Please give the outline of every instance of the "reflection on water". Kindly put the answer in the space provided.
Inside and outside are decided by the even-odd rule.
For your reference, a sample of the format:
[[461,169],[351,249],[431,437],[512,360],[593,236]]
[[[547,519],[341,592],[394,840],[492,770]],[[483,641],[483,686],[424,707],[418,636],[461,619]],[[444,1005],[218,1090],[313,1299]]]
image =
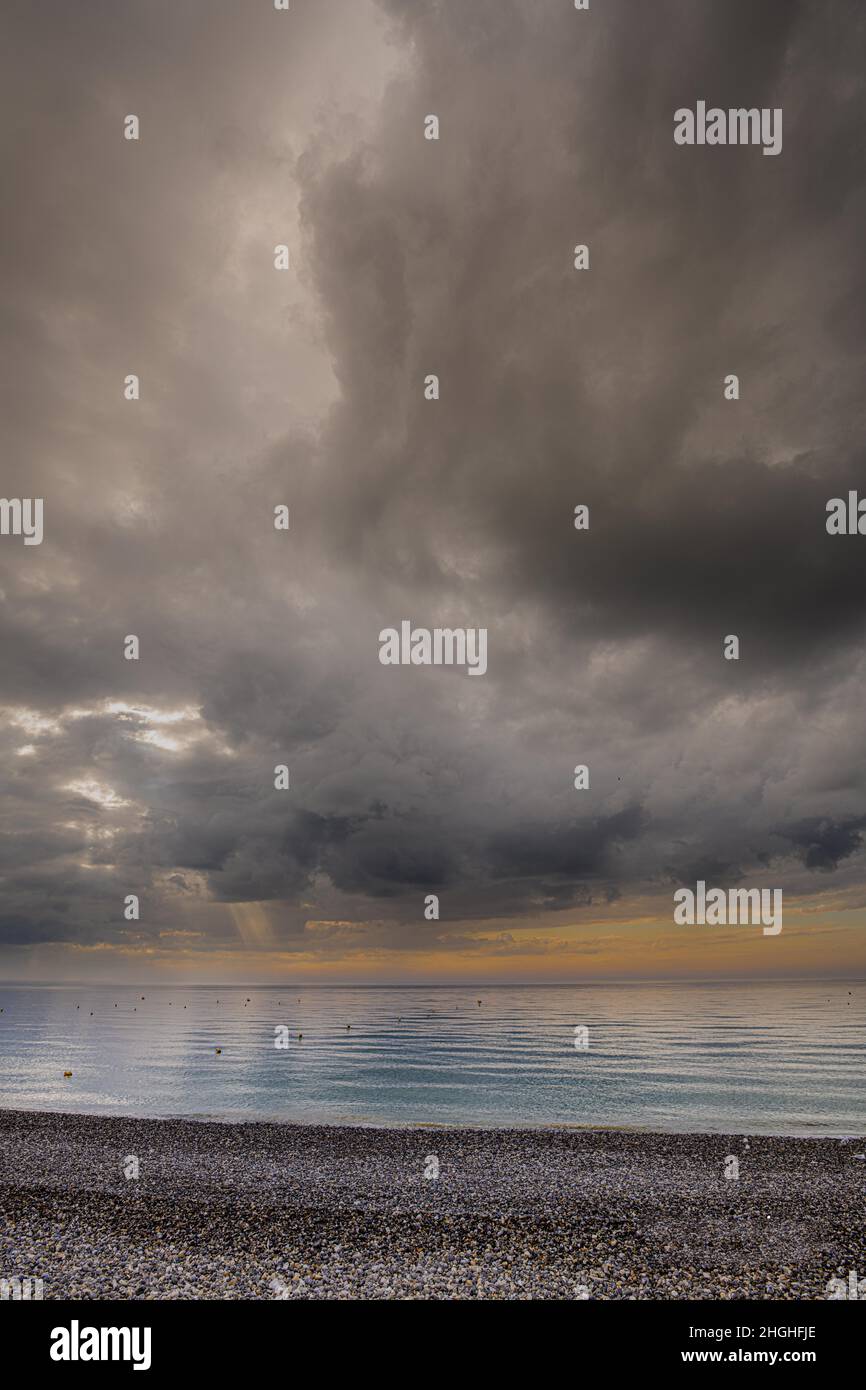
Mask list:
[[[0,986],[0,1106],[113,1114],[274,1119],[315,1123],[628,1126],[711,1131],[851,1134],[866,1131],[866,982],[846,983],[698,985],[603,985],[474,989],[445,987],[344,988]],[[288,1028],[289,1047],[275,1048],[275,1029]],[[588,1028],[588,1048],[575,1047],[575,1028]]]

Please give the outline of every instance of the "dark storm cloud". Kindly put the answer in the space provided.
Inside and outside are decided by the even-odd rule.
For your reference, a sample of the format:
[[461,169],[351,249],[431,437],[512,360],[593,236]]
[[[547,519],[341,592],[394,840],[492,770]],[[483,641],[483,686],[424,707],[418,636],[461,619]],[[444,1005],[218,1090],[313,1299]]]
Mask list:
[[815,819],[783,829],[779,833],[796,847],[797,853],[807,868],[828,872],[837,868],[840,861],[853,855],[862,847],[866,816],[862,816],[839,823],[828,819]]
[[[8,4],[0,135],[11,197],[4,242],[4,496],[45,496],[46,540],[40,548],[0,539],[5,941],[123,940],[122,897],[141,892],[145,940],[200,891],[221,903],[286,903],[274,927],[293,940],[326,899],[334,916],[377,919],[370,943],[414,941],[426,892],[442,893],[452,919],[515,916],[605,901],[692,876],[780,875],[795,892],[820,868],[858,882],[864,797],[862,712],[864,573],[859,538],[826,536],[825,502],[862,484],[864,50],[866,19],[856,3],[598,3],[586,15],[557,0],[325,0],[278,15],[265,4]],[[488,675],[378,665],[378,631],[402,620],[489,628]],[[697,102],[784,108],[784,150],[681,148],[672,143],[673,110]],[[141,374],[142,402],[122,401],[123,375]],[[143,119],[138,146],[120,138],[129,111]],[[292,506],[291,532],[273,531],[274,504]],[[290,244],[292,272],[273,271],[273,246]],[[721,660],[725,634],[741,636],[741,662]],[[141,636],[142,660],[122,660],[124,634]],[[723,401],[722,379],[739,374],[741,401]],[[573,246],[590,245],[591,270],[572,269]],[[274,791],[275,764],[291,766],[291,791]],[[591,791],[573,790],[575,764],[590,765]],[[576,504],[590,506],[590,531],[573,531]],[[440,141],[422,139],[426,114],[440,116]],[[441,400],[423,400],[426,374],[440,376]]]
[[590,876],[596,876],[605,868],[609,868],[610,849],[621,841],[636,838],[641,822],[640,808],[632,807],[590,825],[577,823],[536,827],[517,827],[494,837],[490,847],[491,864],[495,875],[560,875],[580,880]]
[[[364,565],[389,573],[401,533],[413,533],[405,577],[445,597],[454,587],[442,560],[442,531],[476,547],[502,605],[538,600],[549,625],[593,639],[665,634],[704,644],[735,630],[750,650],[746,683],[861,630],[866,589],[856,547],[827,543],[824,503],[859,482],[862,448],[849,432],[857,411],[859,370],[820,360],[827,329],[857,289],[864,208],[856,152],[862,97],[853,49],[839,52],[841,101],[830,98],[812,68],[815,41],[826,51],[826,17],[805,16],[797,4],[706,6],[605,6],[594,28],[563,8],[483,1],[467,6],[391,6],[415,41],[416,80],[391,92],[382,121],[387,157],[377,148],[309,176],[305,209],[346,407],[330,438],[369,463],[333,477],[348,495],[337,543]],[[785,103],[786,157],[770,162],[742,149],[682,150],[671,139],[673,109],[700,96],[730,105]],[[442,145],[410,154],[427,109],[442,112]],[[443,404],[433,413],[416,387],[428,369],[442,375]],[[568,533],[576,500],[591,505],[594,525],[578,544]],[[571,269],[570,247],[578,239],[590,243],[593,269],[582,277]],[[735,406],[722,400],[723,376],[738,371],[744,399]],[[825,151],[847,189],[826,189]],[[863,36],[853,11],[849,39]]]

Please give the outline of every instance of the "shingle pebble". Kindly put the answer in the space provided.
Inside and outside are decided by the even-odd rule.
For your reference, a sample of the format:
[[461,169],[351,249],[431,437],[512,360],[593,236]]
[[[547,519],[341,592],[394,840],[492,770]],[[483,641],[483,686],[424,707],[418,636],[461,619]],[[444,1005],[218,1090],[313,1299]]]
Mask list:
[[[0,1275],[41,1276],[46,1298],[201,1299],[821,1299],[830,1277],[866,1269],[866,1174],[839,1140],[752,1136],[746,1151],[741,1136],[552,1130],[388,1129],[130,1119],[8,1111],[0,1113]],[[724,1179],[726,1156],[738,1155],[740,1178]],[[124,1178],[128,1155],[139,1156],[140,1177]],[[431,1153],[439,1159],[439,1178],[423,1176]]]

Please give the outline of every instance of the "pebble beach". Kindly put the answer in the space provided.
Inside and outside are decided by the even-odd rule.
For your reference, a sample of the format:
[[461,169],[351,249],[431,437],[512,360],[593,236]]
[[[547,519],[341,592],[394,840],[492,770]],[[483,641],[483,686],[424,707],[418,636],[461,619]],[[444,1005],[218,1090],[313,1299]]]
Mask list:
[[866,1144],[863,1139],[753,1137],[590,1130],[379,1128],[118,1118],[0,1110],[0,1274],[43,1278],[45,1299],[733,1299],[807,1300],[825,1298],[828,1279],[866,1268]]

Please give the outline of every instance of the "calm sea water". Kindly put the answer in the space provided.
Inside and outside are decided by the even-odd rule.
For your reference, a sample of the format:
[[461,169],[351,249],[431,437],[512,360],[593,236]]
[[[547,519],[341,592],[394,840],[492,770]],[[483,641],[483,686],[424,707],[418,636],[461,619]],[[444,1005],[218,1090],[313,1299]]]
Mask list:
[[[866,982],[756,985],[617,985],[472,989],[447,987],[337,988],[0,986],[0,1106],[122,1115],[285,1120],[310,1123],[622,1126],[671,1130],[831,1134],[866,1133]],[[575,1049],[575,1026],[589,1028],[588,1050]],[[275,1027],[289,1028],[289,1048],[275,1048]]]

